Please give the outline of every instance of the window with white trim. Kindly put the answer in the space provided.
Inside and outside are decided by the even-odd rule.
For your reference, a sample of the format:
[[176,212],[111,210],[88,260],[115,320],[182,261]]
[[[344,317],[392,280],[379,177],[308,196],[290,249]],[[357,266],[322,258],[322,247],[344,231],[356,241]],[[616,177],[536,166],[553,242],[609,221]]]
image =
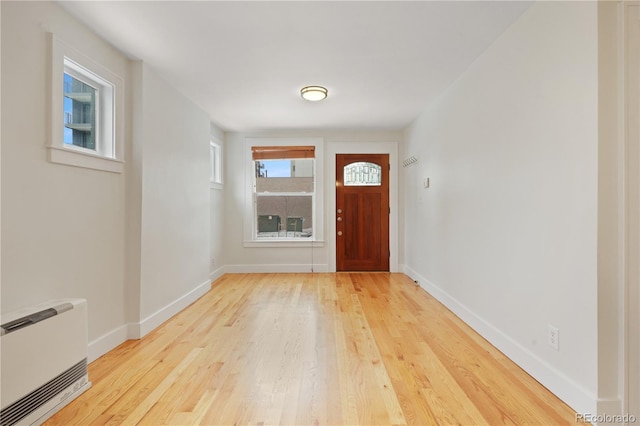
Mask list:
[[222,151],[221,144],[215,139],[210,140],[210,183],[212,188],[216,188],[222,186]]
[[315,182],[315,146],[251,146],[254,171],[253,195],[254,207],[254,240],[297,240],[301,239],[310,240],[314,238]]
[[51,162],[114,172],[123,172],[123,156],[122,123],[117,123],[117,116],[122,116],[122,79],[85,55],[51,35],[51,74],[52,78],[51,87],[51,136],[48,148],[48,158]]
[[113,84],[65,57],[64,62],[63,93],[64,130],[63,139],[65,146],[88,151],[88,153],[113,158],[114,143],[113,136],[114,119],[113,114]]

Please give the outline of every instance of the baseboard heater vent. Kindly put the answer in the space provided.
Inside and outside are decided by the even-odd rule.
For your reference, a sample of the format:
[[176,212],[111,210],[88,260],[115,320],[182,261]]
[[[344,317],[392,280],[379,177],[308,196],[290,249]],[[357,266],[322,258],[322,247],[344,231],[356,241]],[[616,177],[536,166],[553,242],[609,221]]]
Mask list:
[[87,332],[86,301],[82,299],[70,299],[49,302],[24,310],[2,316],[1,337],[1,363],[0,378],[2,389],[2,406],[0,410],[0,426],[25,425],[41,424],[48,418],[90,387],[87,365]]
[[[44,385],[22,398],[1,410],[0,419],[1,426],[8,426],[16,424],[45,403],[56,397],[63,399],[69,398],[73,391],[77,391],[82,385],[86,384],[86,380],[81,380],[87,376],[87,360],[85,359],[80,362]],[[71,385],[73,390],[65,392]]]

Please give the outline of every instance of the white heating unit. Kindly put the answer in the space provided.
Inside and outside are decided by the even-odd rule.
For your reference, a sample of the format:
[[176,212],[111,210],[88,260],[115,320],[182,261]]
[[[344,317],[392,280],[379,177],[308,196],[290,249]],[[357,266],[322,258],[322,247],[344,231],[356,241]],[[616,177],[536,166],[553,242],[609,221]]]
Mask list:
[[88,337],[87,320],[87,305],[85,299],[65,299],[52,301],[26,309],[2,315],[0,334],[0,379],[1,387],[0,400],[1,404],[0,426],[41,424],[48,418],[90,387],[87,370],[87,341]]

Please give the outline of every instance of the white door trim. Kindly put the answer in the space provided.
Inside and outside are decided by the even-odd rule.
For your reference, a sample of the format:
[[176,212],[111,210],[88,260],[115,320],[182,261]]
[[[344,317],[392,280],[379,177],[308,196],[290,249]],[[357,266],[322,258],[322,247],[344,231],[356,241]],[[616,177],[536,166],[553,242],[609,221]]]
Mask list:
[[626,205],[624,216],[626,241],[624,254],[625,268],[625,345],[626,349],[625,360],[624,412],[640,420],[640,2],[624,2],[625,53],[625,80],[624,84],[625,100],[625,160],[623,166],[625,170],[625,191]]

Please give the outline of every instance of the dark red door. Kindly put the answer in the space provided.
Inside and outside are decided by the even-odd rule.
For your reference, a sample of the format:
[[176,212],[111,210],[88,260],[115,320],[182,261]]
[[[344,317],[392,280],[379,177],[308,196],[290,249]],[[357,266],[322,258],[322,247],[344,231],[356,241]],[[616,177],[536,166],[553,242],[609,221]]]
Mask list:
[[336,158],[336,257],[337,271],[389,271],[389,154],[338,154]]

